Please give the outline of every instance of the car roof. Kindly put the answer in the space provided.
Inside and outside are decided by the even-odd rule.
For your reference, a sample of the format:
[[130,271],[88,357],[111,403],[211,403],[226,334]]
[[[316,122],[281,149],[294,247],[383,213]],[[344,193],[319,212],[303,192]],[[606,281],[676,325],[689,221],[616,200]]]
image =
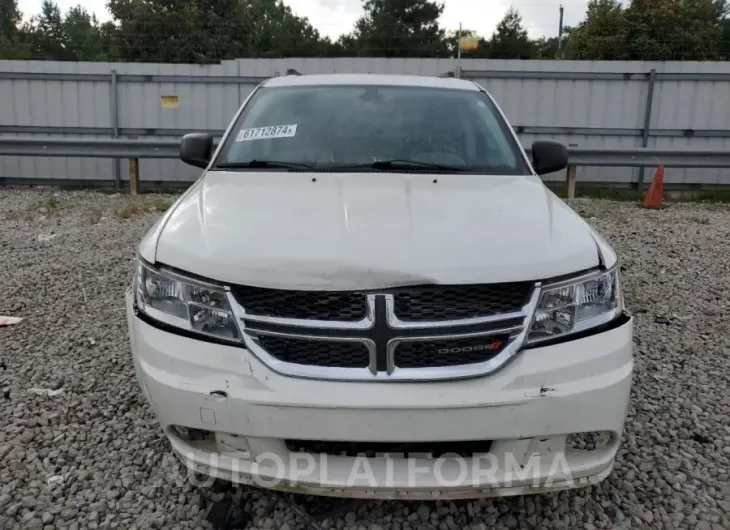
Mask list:
[[384,85],[455,89],[471,91],[480,91],[479,87],[470,81],[447,77],[443,78],[439,77],[410,75],[362,74],[315,74],[313,75],[289,75],[274,77],[265,81],[264,86],[269,87],[313,86],[334,85]]

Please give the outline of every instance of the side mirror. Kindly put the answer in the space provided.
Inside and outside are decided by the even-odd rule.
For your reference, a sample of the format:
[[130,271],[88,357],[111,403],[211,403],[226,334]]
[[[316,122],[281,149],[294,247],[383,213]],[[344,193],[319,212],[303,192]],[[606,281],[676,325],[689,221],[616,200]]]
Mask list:
[[561,170],[567,167],[568,163],[568,156],[567,147],[563,144],[557,142],[545,141],[537,141],[532,144],[531,152],[532,152],[532,162],[535,172],[539,175],[547,174]]
[[211,135],[206,133],[190,133],[182,137],[179,156],[182,161],[195,167],[206,168],[208,165],[213,152],[213,139]]

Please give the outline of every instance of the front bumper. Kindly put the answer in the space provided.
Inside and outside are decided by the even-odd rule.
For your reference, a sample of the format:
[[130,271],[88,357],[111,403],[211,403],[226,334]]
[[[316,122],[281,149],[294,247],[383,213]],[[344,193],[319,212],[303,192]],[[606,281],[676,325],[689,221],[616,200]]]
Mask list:
[[[128,292],[127,311],[133,360],[138,380],[176,454],[190,470],[245,484],[304,493],[350,497],[428,499],[483,497],[535,493],[588,485],[604,479],[611,471],[627,413],[633,366],[632,319],[612,330],[557,345],[525,350],[499,372],[485,377],[463,380],[415,383],[319,381],[282,376],[269,369],[245,349],[199,341],[157,329],[137,318]],[[364,456],[292,451],[286,440],[369,442],[450,442],[491,440],[487,453],[463,455],[378,455]],[[576,433],[601,433],[601,443],[588,450],[573,447]],[[179,427],[207,431],[204,439],[189,439]]]

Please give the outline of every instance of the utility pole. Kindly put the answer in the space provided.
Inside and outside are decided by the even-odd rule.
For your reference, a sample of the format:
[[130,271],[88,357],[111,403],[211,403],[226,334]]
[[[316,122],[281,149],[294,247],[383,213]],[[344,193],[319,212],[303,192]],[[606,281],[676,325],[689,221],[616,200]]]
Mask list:
[[558,43],[558,50],[556,58],[560,58],[561,54],[562,42],[563,28],[564,12],[564,8],[562,4],[559,7],[559,20]]
[[460,79],[461,71],[461,50],[462,28],[462,23],[460,23],[458,32],[457,45],[457,60],[456,77]]

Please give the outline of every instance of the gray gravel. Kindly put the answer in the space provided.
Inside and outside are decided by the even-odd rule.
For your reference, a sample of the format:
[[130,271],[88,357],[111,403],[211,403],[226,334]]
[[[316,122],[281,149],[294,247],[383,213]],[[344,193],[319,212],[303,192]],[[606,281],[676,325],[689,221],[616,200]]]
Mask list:
[[[303,521],[283,500],[275,501],[264,493],[215,483],[210,487],[193,486],[175,464],[135,381],[130,362],[123,303],[136,243],[172,196],[146,196],[137,200],[99,193],[0,189],[0,315],[23,316],[23,323],[0,329],[0,529],[212,528],[205,520],[210,502],[231,499],[253,517],[252,528],[303,528]],[[730,348],[730,207],[683,203],[661,211],[645,211],[630,203],[578,200],[573,205],[610,239],[622,256],[627,304],[636,315],[636,373],[627,430],[614,473],[602,484],[588,489],[546,495],[468,502],[367,502],[324,522],[324,527],[362,529],[611,528],[684,528],[720,530],[730,528]]]

